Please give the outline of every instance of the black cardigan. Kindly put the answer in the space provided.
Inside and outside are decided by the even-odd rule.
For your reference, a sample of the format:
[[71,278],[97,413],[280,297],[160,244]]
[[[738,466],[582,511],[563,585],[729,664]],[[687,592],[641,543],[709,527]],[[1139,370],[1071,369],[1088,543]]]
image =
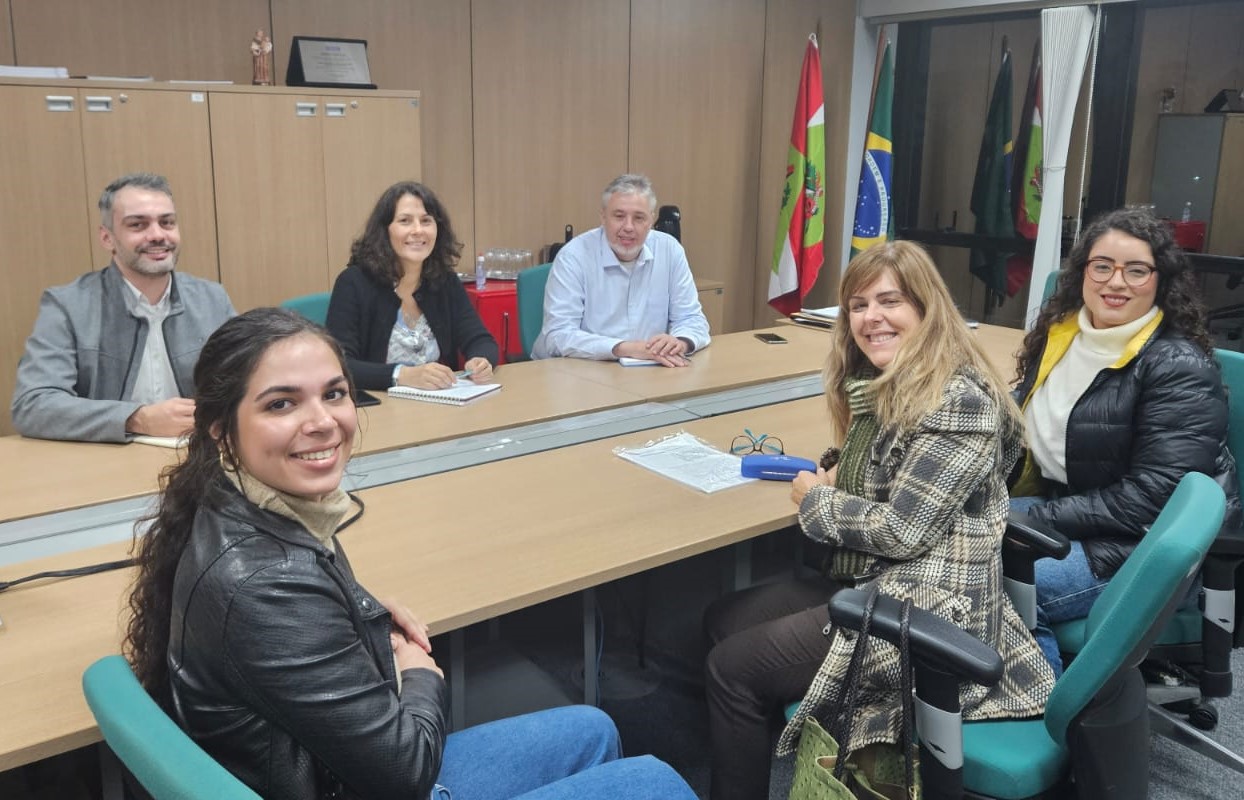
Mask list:
[[[349,265],[337,278],[331,295],[325,326],[342,346],[357,389],[383,390],[390,386],[395,363],[385,363],[390,338],[400,305],[400,300],[392,288],[376,281],[356,265]],[[414,296],[436,338],[440,353],[439,362],[455,370],[470,358],[483,357],[496,366],[498,359],[498,347],[494,338],[484,326],[457,276],[438,285],[423,282]]]

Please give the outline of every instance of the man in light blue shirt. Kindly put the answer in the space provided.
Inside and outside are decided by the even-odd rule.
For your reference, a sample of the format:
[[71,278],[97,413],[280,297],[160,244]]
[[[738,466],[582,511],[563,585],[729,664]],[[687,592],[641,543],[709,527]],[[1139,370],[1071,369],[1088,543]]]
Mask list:
[[549,274],[545,295],[543,327],[532,349],[532,358],[571,357],[604,360],[626,357],[651,360],[668,367],[686,366],[689,354],[710,344],[710,334],[684,250],[676,238],[652,229],[658,203],[648,177],[627,174],[614,179],[602,194],[601,226],[576,237],[559,251]]

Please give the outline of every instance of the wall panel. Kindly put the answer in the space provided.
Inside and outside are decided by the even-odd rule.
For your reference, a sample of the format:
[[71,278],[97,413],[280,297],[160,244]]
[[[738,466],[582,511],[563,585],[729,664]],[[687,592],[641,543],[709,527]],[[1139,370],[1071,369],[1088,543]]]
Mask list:
[[759,267],[756,263],[761,96],[764,56],[764,0],[684,0],[678,3],[632,0],[630,168],[652,177],[661,202],[681,206],[683,241],[693,271],[697,276],[725,282],[725,330],[752,327],[753,304],[743,287],[753,286]]
[[16,63],[14,53],[12,34],[10,0],[3,0],[0,4],[0,48],[0,63],[12,65]]
[[[354,0],[347,4],[334,0],[271,0],[274,36],[279,52],[287,51],[292,35],[316,35],[366,39],[372,80],[382,89],[420,90],[423,163],[422,178],[446,204],[466,255],[474,251],[474,206],[471,139],[471,4],[446,0]],[[371,205],[353,210],[355,233],[360,233]],[[390,182],[413,177],[396,168]],[[276,71],[283,83],[284,63]]]
[[758,194],[756,264],[753,281],[741,283],[731,291],[752,293],[752,325],[768,325],[777,314],[767,303],[768,282],[776,236],[777,219],[785,172],[797,88],[808,34],[817,30],[820,50],[825,107],[826,170],[824,264],[821,275],[809,296],[816,307],[831,304],[842,267],[836,255],[841,251],[842,187],[847,175],[845,163],[849,125],[850,81],[838,77],[850,73],[854,32],[854,3],[846,0],[827,3],[814,0],[769,0],[766,9]]
[[[269,0],[217,0],[205,4],[180,0],[114,0],[104,3],[74,2],[69,14],[62,3],[51,3],[40,0],[11,0],[15,48],[21,65],[66,66],[71,75],[150,75],[159,80],[228,80],[249,85],[253,73],[249,45],[256,29],[269,29]],[[283,74],[283,63],[278,54],[278,73]]]
[[564,224],[573,224],[576,234],[599,224],[599,195],[608,180],[627,170],[628,4],[599,0],[570,3],[557,0],[472,0],[473,135],[477,250],[494,247],[536,248],[560,239]]

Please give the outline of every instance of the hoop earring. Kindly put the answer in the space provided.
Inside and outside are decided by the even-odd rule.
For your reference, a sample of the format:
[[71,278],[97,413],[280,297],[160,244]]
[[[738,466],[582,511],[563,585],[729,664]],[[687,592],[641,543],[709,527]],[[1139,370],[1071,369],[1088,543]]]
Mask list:
[[227,463],[224,448],[218,448],[218,458],[221,470],[226,473],[231,473],[237,471],[231,464]]

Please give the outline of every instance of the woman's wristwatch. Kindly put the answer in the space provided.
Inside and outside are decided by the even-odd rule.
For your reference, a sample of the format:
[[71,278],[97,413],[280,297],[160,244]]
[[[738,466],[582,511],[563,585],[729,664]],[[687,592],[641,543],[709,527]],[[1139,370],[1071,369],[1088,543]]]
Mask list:
[[403,365],[399,363],[394,368],[392,372],[391,379],[391,387],[397,386],[399,381],[401,369],[402,369]]

